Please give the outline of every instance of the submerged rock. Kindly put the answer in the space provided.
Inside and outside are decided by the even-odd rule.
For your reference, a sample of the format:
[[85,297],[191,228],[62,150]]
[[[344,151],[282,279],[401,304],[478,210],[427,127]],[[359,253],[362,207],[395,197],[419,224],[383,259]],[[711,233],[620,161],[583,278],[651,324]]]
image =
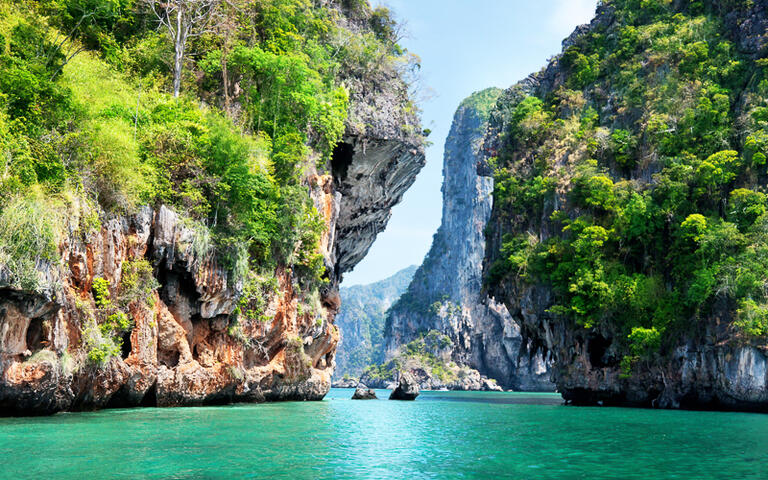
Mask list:
[[419,395],[420,391],[418,383],[414,376],[408,371],[400,372],[399,385],[391,394],[389,398],[391,400],[415,400],[418,395]]
[[362,384],[360,384],[356,389],[352,397],[353,400],[369,400],[378,399],[378,398],[374,390],[369,388]]

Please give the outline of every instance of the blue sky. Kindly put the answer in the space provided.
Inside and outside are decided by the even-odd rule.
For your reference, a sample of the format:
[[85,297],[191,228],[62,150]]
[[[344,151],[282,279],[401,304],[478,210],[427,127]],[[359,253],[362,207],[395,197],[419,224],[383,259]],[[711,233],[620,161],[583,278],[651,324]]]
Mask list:
[[570,34],[577,25],[588,22],[594,14],[597,0],[373,0],[374,5],[387,5],[399,20],[405,22],[408,34],[402,44],[412,52],[421,57],[423,90],[427,92],[427,99],[421,102],[424,127],[433,130],[429,140],[434,144],[427,150],[427,164],[400,204],[394,208],[392,218],[385,232],[381,233],[367,256],[354,270],[344,276],[344,286],[371,283],[390,276],[406,266],[421,263],[431,244],[432,238],[440,223],[442,207],[441,195],[443,146],[456,108],[462,100],[474,92],[493,86],[505,88],[541,69],[550,57],[560,52],[562,40]]

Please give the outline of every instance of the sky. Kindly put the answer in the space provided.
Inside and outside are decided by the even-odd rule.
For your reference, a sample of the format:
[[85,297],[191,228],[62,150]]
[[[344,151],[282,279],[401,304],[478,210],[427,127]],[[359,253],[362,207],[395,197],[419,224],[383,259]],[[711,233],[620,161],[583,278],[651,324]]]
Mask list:
[[595,11],[597,0],[373,0],[372,4],[388,6],[399,21],[405,23],[407,36],[400,44],[421,58],[421,89],[424,94],[421,102],[423,127],[433,130],[429,138],[432,144],[427,150],[427,163],[414,184],[395,208],[386,230],[380,234],[365,259],[351,272],[344,275],[343,285],[369,284],[388,277],[408,266],[421,263],[431,244],[433,236],[440,224],[442,211],[442,167],[444,142],[449,131],[454,113],[461,101],[474,92],[490,87],[506,88],[542,68],[549,58],[561,51],[561,43],[578,25],[589,22]]

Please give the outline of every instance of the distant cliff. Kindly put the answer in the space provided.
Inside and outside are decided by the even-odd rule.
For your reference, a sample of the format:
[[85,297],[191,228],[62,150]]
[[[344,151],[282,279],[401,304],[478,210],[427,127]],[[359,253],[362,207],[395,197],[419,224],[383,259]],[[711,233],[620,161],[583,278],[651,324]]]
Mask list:
[[412,266],[398,272],[390,278],[372,284],[347,287],[341,287],[340,292],[342,306],[336,318],[336,323],[341,335],[336,354],[336,368],[333,378],[339,378],[348,375],[358,378],[367,366],[382,361],[384,357],[383,333],[387,310],[404,292],[412,279],[417,267]]
[[478,156],[490,112],[501,92],[497,89],[489,89],[473,95],[464,101],[456,112],[451,130],[445,144],[442,223],[435,236],[430,250],[405,293],[391,309],[387,317],[385,333],[387,355],[391,358],[405,345],[433,331],[445,334],[452,344],[447,356],[460,365],[467,365],[496,380],[504,387],[519,390],[550,390],[554,387],[549,383],[546,361],[540,352],[531,350],[504,306],[489,299],[482,292],[482,265],[485,243],[483,232],[491,212],[493,179],[477,175]]

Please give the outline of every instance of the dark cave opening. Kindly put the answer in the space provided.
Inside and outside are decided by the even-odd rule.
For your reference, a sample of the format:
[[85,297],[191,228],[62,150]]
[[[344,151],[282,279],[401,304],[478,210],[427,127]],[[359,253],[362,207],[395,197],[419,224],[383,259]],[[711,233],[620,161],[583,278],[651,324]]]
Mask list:
[[45,337],[44,339],[43,322],[41,318],[31,318],[26,335],[26,342],[27,348],[30,352],[34,353],[41,350],[45,347],[44,343]]
[[163,365],[169,368],[177,367],[180,359],[180,352],[176,351],[172,351],[158,350],[158,362]]
[[332,154],[331,164],[333,176],[336,181],[343,181],[347,176],[349,167],[352,163],[354,156],[354,146],[348,143],[340,142],[335,147]]
[[121,358],[124,360],[128,358],[132,350],[131,331],[129,331],[124,333],[122,337],[121,354]]
[[157,382],[155,382],[147,391],[140,402],[140,406],[145,407],[157,407]]
[[606,353],[612,342],[601,335],[597,335],[588,339],[587,349],[592,367],[597,368],[603,368],[609,366],[605,359]]

